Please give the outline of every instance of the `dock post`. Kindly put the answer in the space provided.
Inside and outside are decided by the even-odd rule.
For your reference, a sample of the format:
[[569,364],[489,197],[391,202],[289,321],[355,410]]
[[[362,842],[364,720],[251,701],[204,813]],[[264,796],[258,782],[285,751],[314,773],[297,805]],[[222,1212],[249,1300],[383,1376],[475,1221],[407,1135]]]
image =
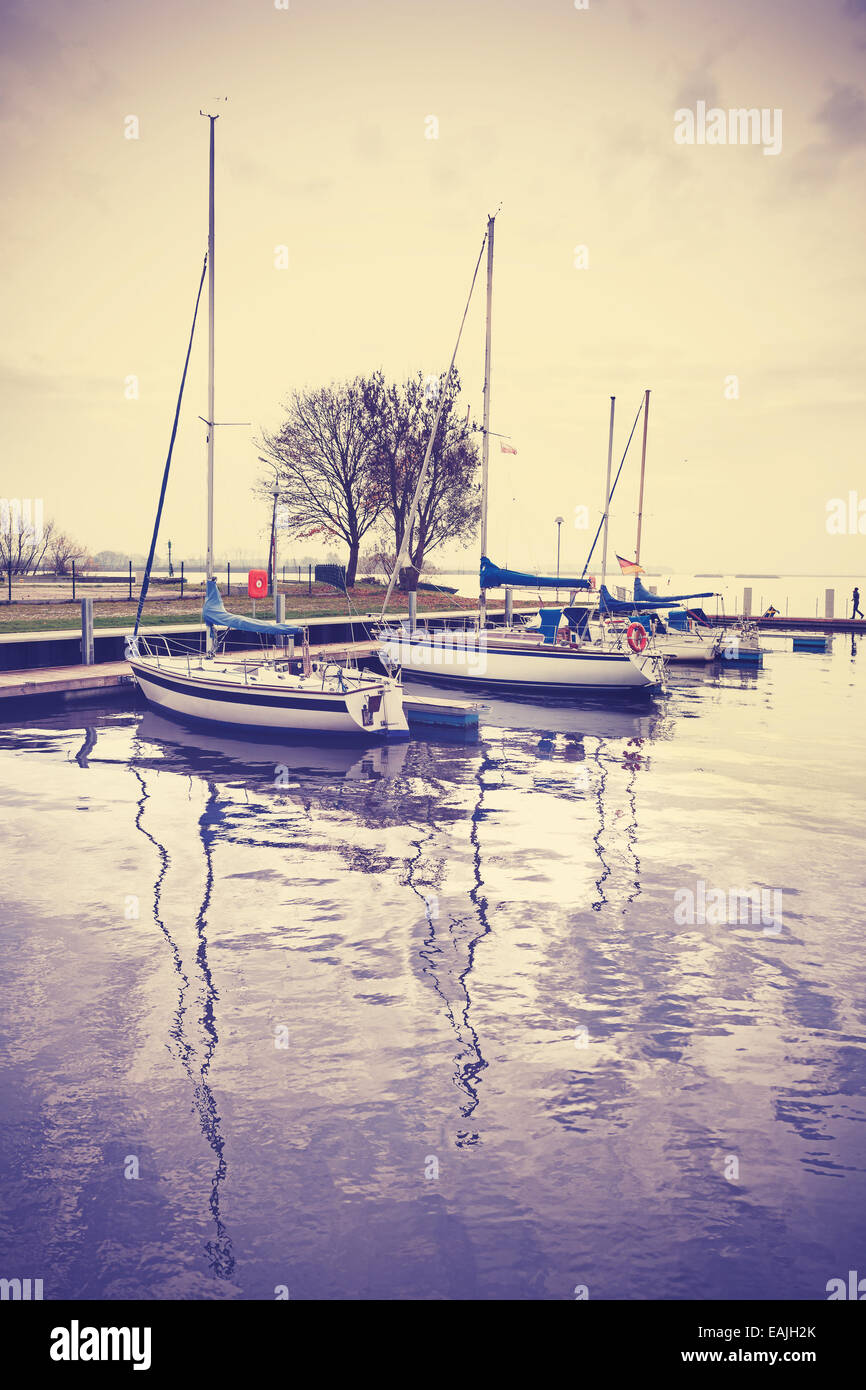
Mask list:
[[742,615],[745,619],[751,617],[752,599],[752,587],[745,587],[743,593],[743,602]]
[[83,665],[94,665],[93,605],[93,597],[86,597],[80,600],[81,608],[81,659]]
[[409,629],[410,633],[415,633],[417,624],[417,592],[411,590],[408,595],[408,605]]
[[180,599],[183,600],[184,586],[184,563],[182,560],[181,564],[180,575]]
[[[75,601],[76,595],[76,563],[74,559],[71,561],[72,567],[72,600]],[[11,584],[10,586],[10,599],[11,597]],[[11,567],[10,569],[10,577],[11,575]]]
[[133,577],[132,560],[130,559],[128,563],[128,598],[130,602],[132,599]]
[[825,618],[832,620],[834,616],[834,597],[835,593],[834,589],[829,588],[825,590]]
[[511,628],[513,624],[513,588],[510,586],[505,586],[505,624],[507,628]]
[[[275,596],[275,620],[278,625],[285,625],[285,617],[286,595],[278,592]],[[276,637],[275,645],[281,648],[285,646],[285,637],[281,634]]]
[[231,588],[230,590],[231,578],[231,569],[230,562],[227,562],[227,595],[230,596]]
[[311,595],[312,591],[312,565],[308,565],[308,595]]

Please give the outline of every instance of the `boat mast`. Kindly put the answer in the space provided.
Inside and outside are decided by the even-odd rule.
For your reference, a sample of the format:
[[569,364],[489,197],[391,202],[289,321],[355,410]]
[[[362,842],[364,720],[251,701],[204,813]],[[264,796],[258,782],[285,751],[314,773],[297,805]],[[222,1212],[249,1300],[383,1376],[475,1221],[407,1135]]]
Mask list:
[[610,497],[612,457],[614,430],[615,397],[611,396],[610,403],[609,441],[605,490],[603,546],[601,578],[601,585],[605,586],[606,578]]
[[209,121],[209,206],[208,229],[208,300],[209,322],[208,352],[207,457],[207,528],[206,577],[208,581],[214,577],[214,453],[215,419],[215,267],[214,263],[215,215],[214,185],[215,179],[215,122],[218,116],[204,113]]
[[[483,403],[482,466],[482,485],[480,547],[482,558],[487,555],[488,489],[489,435],[490,409],[491,361],[492,303],[494,239],[495,213],[488,217],[487,232],[487,283],[485,357]],[[479,598],[479,620],[481,628],[486,626],[486,591],[482,589]]]
[[639,497],[638,506],[636,545],[635,563],[639,565],[640,557],[645,472],[648,420],[650,390],[645,390],[642,450]]

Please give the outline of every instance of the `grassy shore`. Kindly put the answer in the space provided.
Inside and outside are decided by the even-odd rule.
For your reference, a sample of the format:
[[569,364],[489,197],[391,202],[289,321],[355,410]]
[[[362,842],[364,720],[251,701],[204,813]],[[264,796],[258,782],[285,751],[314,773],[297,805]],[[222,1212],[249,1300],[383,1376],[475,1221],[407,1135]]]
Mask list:
[[[358,585],[350,594],[351,604],[331,586],[313,583],[311,595],[305,585],[280,585],[280,592],[286,594],[286,620],[292,622],[317,617],[346,617],[352,614],[379,613],[384,595],[382,587]],[[77,601],[24,602],[0,603],[0,634],[74,630],[80,630],[80,611]],[[204,586],[196,585],[188,588],[182,601],[177,595],[170,598],[148,597],[142,620],[143,626],[154,627],[200,622]],[[133,626],[137,609],[137,599],[101,601],[94,595],[94,629]],[[418,613],[475,608],[474,600],[451,594],[433,594],[421,591],[418,595]],[[225,600],[229,611],[252,616],[254,603],[244,594],[233,594]],[[402,613],[408,609],[408,596],[395,591],[389,603],[389,613]],[[256,617],[266,620],[273,620],[273,600],[257,600]]]

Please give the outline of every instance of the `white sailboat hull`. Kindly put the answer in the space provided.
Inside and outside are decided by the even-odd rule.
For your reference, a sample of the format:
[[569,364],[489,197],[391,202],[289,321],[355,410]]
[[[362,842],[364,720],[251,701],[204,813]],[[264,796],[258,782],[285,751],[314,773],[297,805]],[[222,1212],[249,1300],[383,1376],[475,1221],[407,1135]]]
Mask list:
[[399,682],[356,674],[358,679],[342,679],[351,688],[341,689],[339,678],[281,676],[271,669],[246,675],[237,668],[210,662],[189,670],[183,658],[152,659],[141,658],[130,661],[133,674],[147,701],[156,709],[185,718],[239,728],[308,734],[364,735],[376,738],[409,734]]
[[471,633],[424,633],[411,636],[396,634],[384,637],[382,649],[389,662],[402,668],[403,675],[438,682],[466,683],[507,688],[547,690],[563,694],[597,691],[650,691],[662,686],[662,665],[656,657],[588,648],[555,647],[513,639],[498,640]]
[[700,664],[713,662],[719,657],[718,641],[714,639],[703,641],[697,638],[657,635],[654,639],[656,650],[667,659],[682,664]]

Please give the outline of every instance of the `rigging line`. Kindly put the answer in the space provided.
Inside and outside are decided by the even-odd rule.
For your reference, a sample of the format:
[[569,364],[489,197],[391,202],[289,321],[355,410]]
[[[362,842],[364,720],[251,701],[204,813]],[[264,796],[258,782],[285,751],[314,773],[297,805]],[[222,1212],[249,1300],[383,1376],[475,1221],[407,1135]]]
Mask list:
[[641,413],[644,408],[645,398],[642,398],[641,404],[636,415],[628,441],[608,497],[606,501],[606,505],[583,569],[581,577],[585,576],[600,533],[604,523],[605,518],[609,513],[610,504],[615,490]]
[[[141,588],[133,636],[137,637],[154,558],[158,533],[167,485],[171,461],[179,420],[181,406],[192,347],[197,317],[207,266],[207,254],[205,254],[185,360],[165,465],[153,533],[147,562]],[[214,429],[211,423],[208,428]]]
[[425,456],[410,506],[401,546],[395,561],[394,571],[391,575],[380,615],[380,621],[384,618],[394,585],[408,548],[419,500],[428,469],[439,424],[446,400],[448,387],[469,309],[488,234],[485,229],[460,326],[448,370],[445,376],[438,409],[432,426]]

